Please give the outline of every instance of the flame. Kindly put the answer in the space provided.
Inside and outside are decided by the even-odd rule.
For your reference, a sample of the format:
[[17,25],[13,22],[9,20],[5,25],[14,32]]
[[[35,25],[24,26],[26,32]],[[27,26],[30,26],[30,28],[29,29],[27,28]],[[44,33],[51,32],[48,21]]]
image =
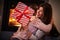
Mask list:
[[14,13],[14,9],[10,9],[10,13],[9,22],[10,27],[12,24],[12,26],[21,27],[21,24],[17,22],[14,18],[11,17],[11,14]]

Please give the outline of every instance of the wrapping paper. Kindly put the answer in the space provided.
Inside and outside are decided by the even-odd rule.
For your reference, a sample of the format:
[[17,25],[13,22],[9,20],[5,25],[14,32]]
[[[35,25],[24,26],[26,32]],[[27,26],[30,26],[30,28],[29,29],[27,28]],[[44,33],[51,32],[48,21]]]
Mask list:
[[11,16],[15,19],[18,21],[16,22],[19,22],[22,26],[26,26],[28,24],[31,17],[32,15],[33,17],[34,10],[33,9],[29,7],[25,4],[21,2],[18,2],[17,6],[15,7],[14,12]]

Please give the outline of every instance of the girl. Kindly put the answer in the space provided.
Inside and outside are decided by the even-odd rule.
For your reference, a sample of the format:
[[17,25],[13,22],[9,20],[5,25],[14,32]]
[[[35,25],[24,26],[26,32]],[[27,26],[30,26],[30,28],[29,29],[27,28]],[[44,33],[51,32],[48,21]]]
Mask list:
[[[35,9],[36,12],[34,13],[37,14],[30,19],[30,23],[28,24],[26,32],[25,30],[23,31],[18,31],[21,29],[18,29],[17,35],[19,32],[18,39],[22,40],[21,39],[29,40],[27,39],[32,40],[37,40],[41,39],[44,34],[50,32],[50,31],[52,28],[52,21],[51,23],[52,15],[52,10],[51,5],[47,3],[42,3],[44,4],[40,4],[39,6],[34,5],[36,6],[31,5],[30,7],[34,9]],[[26,30],[26,25],[25,28]],[[16,34],[15,33],[15,35],[16,35]]]
[[36,15],[36,16],[31,18],[32,21],[29,23],[28,30],[32,33],[32,37],[31,35],[30,40],[37,40],[41,38],[45,33],[50,32],[50,31],[52,28],[52,21],[51,23],[52,15],[52,9],[50,4],[46,3],[42,4],[40,4],[37,10]]

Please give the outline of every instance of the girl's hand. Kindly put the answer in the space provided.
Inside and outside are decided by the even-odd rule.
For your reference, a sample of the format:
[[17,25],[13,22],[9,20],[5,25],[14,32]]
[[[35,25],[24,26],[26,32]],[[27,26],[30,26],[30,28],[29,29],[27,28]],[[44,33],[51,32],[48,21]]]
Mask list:
[[40,25],[42,21],[38,18],[34,18],[36,19],[32,21],[35,21],[33,23],[35,27],[41,26]]
[[31,36],[31,32],[25,30],[20,32],[20,37],[23,39],[27,39]]
[[32,16],[30,20],[30,21],[34,21],[36,17],[34,16]]

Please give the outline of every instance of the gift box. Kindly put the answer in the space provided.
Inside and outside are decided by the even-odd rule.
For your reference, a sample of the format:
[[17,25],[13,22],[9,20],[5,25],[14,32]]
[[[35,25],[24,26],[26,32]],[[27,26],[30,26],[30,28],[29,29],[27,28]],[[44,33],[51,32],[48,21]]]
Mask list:
[[23,26],[26,26],[28,24],[31,17],[32,15],[33,17],[34,10],[32,8],[21,2],[18,2],[17,6],[14,8],[14,12],[11,16],[18,22]]

